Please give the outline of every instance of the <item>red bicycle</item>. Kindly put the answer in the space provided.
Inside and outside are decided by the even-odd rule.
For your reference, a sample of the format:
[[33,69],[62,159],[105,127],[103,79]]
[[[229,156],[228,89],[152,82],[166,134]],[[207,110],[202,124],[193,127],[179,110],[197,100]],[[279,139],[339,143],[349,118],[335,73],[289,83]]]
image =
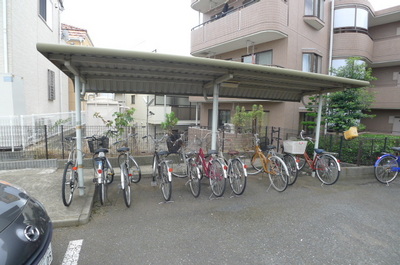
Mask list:
[[[200,144],[200,147],[197,153],[195,160],[201,172],[201,180],[203,176],[207,177],[209,180],[212,192],[216,197],[220,197],[224,194],[226,187],[226,181],[227,177],[226,166],[222,158],[218,157],[218,150],[210,150],[206,155]],[[209,134],[208,132],[203,139],[205,139]]]

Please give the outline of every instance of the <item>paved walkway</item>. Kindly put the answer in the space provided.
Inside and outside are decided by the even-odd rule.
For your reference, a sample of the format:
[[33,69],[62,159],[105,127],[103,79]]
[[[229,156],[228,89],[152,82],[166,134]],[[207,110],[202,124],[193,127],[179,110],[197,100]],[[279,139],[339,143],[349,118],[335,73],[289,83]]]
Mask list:
[[[93,179],[93,169],[84,169],[85,187],[85,194],[80,197],[78,191],[75,191],[73,201],[69,207],[64,207],[61,196],[61,189],[62,177],[64,169],[50,168],[32,168],[30,169],[6,170],[0,170],[0,179],[18,186],[24,189],[31,195],[43,203],[55,227],[75,226],[88,223],[92,209],[95,186],[92,181]],[[150,166],[142,166],[142,177],[150,177]],[[119,167],[117,168],[114,183],[118,185],[120,173]]]

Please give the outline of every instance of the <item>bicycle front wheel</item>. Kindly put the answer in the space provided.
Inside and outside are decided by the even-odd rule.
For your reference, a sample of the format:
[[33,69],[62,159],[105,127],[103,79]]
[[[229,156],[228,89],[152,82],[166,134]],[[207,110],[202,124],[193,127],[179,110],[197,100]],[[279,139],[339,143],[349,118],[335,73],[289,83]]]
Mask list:
[[290,154],[285,154],[283,157],[283,159],[287,167],[289,173],[288,180],[288,185],[290,185],[294,184],[297,179],[298,175],[298,166],[296,162],[296,160],[294,156]]
[[396,157],[395,157],[391,155],[386,155],[388,156],[383,156],[381,157],[376,161],[374,171],[376,179],[380,182],[386,184],[392,182],[397,176],[398,172],[396,169],[394,172],[393,168],[397,168],[399,167],[397,161]]
[[129,208],[131,204],[131,194],[130,179],[128,171],[128,167],[127,167],[126,163],[125,163],[121,165],[121,187],[123,191],[123,195],[126,206]]
[[104,165],[105,177],[107,184],[111,184],[113,182],[115,173],[113,168],[108,158],[107,157]]
[[288,179],[289,175],[288,170],[285,163],[280,157],[276,156],[272,156],[268,158],[269,160],[269,165],[268,174],[272,185],[277,191],[282,192],[287,188],[288,184]]
[[220,197],[224,194],[226,187],[226,180],[225,176],[226,174],[222,164],[219,160],[215,159],[210,162],[210,168],[209,172],[210,176],[209,175],[210,185],[213,193],[216,197]]
[[336,159],[336,158],[331,155],[327,154],[323,154],[316,159],[318,159],[316,163],[316,172],[317,176],[322,183],[327,185],[331,185],[335,183],[338,180],[340,172],[340,168],[339,164]]
[[78,184],[78,179],[77,172],[73,169],[74,165],[71,161],[66,164],[63,174],[62,183],[62,196],[63,204],[68,207],[71,203],[73,198],[73,194],[75,189]]
[[232,189],[233,192],[237,195],[242,195],[246,187],[247,179],[247,174],[246,169],[244,164],[241,160],[236,158],[232,160],[230,165],[228,174],[229,178],[230,185]]
[[189,160],[189,184],[192,195],[196,198],[200,195],[201,186],[201,182],[200,180],[201,178],[199,169],[195,163],[194,159],[190,159],[192,160]]
[[136,161],[132,156],[129,156],[128,165],[128,169],[129,177],[130,181],[134,183],[138,183],[141,179],[141,169],[137,162]]
[[165,201],[169,201],[171,198],[172,188],[172,184],[169,177],[170,172],[169,171],[169,167],[167,163],[163,161],[160,167],[160,180],[161,190]]

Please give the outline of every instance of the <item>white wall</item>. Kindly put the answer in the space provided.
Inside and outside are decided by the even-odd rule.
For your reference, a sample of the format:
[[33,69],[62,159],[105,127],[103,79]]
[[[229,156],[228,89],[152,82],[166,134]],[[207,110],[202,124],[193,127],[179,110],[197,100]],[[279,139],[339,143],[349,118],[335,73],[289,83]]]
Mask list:
[[[59,15],[59,8],[56,8],[54,4],[59,1],[53,0],[53,5],[48,7],[52,9],[52,18],[50,27],[38,14],[38,1],[15,1],[7,0],[7,13],[8,19],[7,30],[8,44],[9,74],[23,78],[23,97],[19,99],[21,108],[15,111],[12,115],[25,114],[34,114],[64,112],[68,111],[68,78],[35,49],[38,42],[53,43],[59,43],[60,22]],[[48,101],[47,70],[49,69],[55,72],[55,89],[56,93],[54,101]],[[4,61],[2,49],[0,56],[0,61]],[[4,68],[1,68],[0,73],[4,72]]]

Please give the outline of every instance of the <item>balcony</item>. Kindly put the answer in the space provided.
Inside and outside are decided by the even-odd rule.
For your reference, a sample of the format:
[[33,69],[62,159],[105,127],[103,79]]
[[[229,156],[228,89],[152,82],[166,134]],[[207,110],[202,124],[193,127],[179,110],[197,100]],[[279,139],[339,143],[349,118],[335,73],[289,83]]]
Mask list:
[[192,29],[191,38],[191,55],[199,57],[209,57],[235,50],[245,48],[250,44],[255,45],[285,38],[287,38],[288,34],[287,24],[288,18],[288,6],[282,0],[264,0],[250,5],[237,8],[231,11],[225,16],[208,21]]
[[339,33],[335,34],[334,33],[333,52],[334,57],[347,57],[358,56],[366,58],[370,61],[372,61],[373,49],[374,43],[372,39],[367,34],[361,33]]
[[372,67],[381,67],[400,66],[400,54],[398,50],[400,46],[400,36],[393,36],[393,37],[377,40],[374,41],[373,54],[373,58]]

